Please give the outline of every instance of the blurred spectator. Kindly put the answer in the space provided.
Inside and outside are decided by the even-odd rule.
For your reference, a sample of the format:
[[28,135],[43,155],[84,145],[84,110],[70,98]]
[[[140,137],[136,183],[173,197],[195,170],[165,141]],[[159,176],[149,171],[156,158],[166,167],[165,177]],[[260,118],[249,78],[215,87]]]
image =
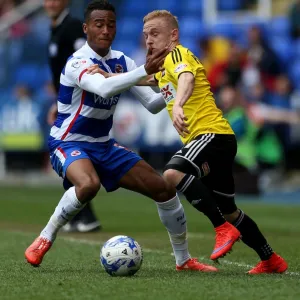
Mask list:
[[[249,40],[248,57],[248,66],[247,70],[253,72],[253,68],[256,68],[260,73],[262,81],[266,85],[268,89],[273,90],[275,77],[280,74],[281,70],[281,64],[279,59],[272,49],[269,46],[267,42],[263,37],[261,29],[256,26],[250,28],[248,35]],[[261,79],[257,79],[258,82]]]
[[245,56],[242,51],[240,47],[236,44],[232,42],[228,58],[224,61],[217,63],[213,66],[212,66],[210,70],[207,74],[208,74],[208,80],[210,81],[211,85],[213,91],[218,91],[222,86],[227,85],[235,87],[240,83],[242,75],[242,71],[245,65],[246,61]]
[[[10,36],[13,38],[23,37],[28,31],[29,27],[28,28],[28,23],[26,19],[23,19],[16,23],[11,26],[10,31]],[[0,7],[0,16],[1,16],[5,14],[12,10],[17,6],[26,1],[24,0],[1,0]]]
[[[267,104],[274,108],[282,109],[283,111],[287,111],[291,109],[291,103],[290,105],[291,95],[291,87],[289,79],[284,75],[280,75],[282,76],[277,77],[275,83],[275,88],[274,92],[270,94],[270,95],[267,99]],[[284,148],[285,154],[287,154],[288,148],[290,144],[290,126],[285,121],[284,123],[279,121],[279,122],[272,125],[273,128],[276,132]]]
[[11,10],[14,6],[14,1],[12,0],[2,0],[0,3],[0,16],[4,15],[6,13]]
[[291,26],[291,36],[295,39],[296,39],[300,37],[300,0],[296,0],[294,4],[290,6],[289,14],[288,14]]
[[28,86],[20,84],[15,87],[14,92],[14,96],[10,101],[5,103],[2,107],[1,114],[2,112],[1,118],[0,118],[2,122],[1,127],[2,132],[14,133],[39,132],[39,127],[37,121],[37,115],[39,111],[39,107],[33,100],[31,91]]
[[243,101],[241,96],[237,90],[229,86],[225,86],[220,92],[218,100],[226,118],[227,118],[235,133],[238,144],[238,149],[235,164],[235,175],[237,192],[256,194],[259,190],[258,185],[258,181],[260,173],[263,169],[273,168],[278,166],[282,160],[282,150],[280,142],[272,128],[267,128],[248,117],[249,114],[246,107],[242,105]]
[[210,37],[212,38],[207,37],[200,40],[199,41],[200,59],[207,73],[208,74],[213,66],[228,59],[230,48],[230,43],[226,38],[217,36],[218,37]]

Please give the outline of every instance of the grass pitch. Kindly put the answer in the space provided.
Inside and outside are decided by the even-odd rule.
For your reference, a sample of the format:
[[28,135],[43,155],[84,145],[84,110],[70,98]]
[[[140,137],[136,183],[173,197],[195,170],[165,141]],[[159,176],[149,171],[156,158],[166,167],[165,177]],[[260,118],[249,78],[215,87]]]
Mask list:
[[[61,234],[39,268],[34,268],[24,262],[24,251],[45,225],[63,192],[60,188],[2,188],[0,200],[1,205],[0,216],[0,300],[41,299],[126,299],[165,299],[212,299],[217,300],[256,299],[300,299],[300,276],[299,241],[300,229],[299,222],[300,206],[264,204],[258,201],[240,202],[239,206],[256,220],[273,248],[289,262],[289,273],[282,275],[268,275],[252,276],[246,275],[246,271],[258,262],[256,254],[242,243],[235,245],[232,253],[222,260],[219,266],[220,272],[215,274],[189,273],[175,273],[175,264],[167,234],[159,220],[155,205],[152,201],[137,194],[122,190],[109,194],[101,192],[93,202],[103,226],[103,232],[88,234]],[[144,250],[144,262],[140,271],[131,278],[110,277],[102,268],[99,261],[100,246],[109,238],[118,234],[130,235],[138,241]],[[188,221],[190,251],[193,256],[200,258],[207,263],[214,244],[214,231],[205,217],[198,213],[183,200]]]

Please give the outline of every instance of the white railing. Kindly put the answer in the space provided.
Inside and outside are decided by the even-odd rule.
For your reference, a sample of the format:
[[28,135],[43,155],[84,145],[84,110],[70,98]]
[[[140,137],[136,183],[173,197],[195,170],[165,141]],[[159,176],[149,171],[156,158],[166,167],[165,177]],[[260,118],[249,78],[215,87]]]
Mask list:
[[263,20],[267,20],[271,18],[272,12],[272,0],[258,0],[257,11],[238,11],[228,12],[218,11],[217,4],[218,0],[204,0],[204,9],[203,7],[204,14],[204,18],[205,22],[209,24],[213,24],[222,18],[222,19],[229,18],[234,22],[238,23],[245,22],[245,16],[251,16],[256,17]]
[[12,10],[1,16],[0,21],[0,37],[2,38],[6,38],[8,34],[9,28],[13,25],[39,9],[43,6],[43,0],[29,0],[18,6]]

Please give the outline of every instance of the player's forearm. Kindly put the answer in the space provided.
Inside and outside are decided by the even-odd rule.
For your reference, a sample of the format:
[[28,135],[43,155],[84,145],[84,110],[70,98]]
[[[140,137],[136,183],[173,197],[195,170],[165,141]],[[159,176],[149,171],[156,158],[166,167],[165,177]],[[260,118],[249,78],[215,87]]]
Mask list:
[[192,73],[187,72],[180,75],[178,82],[177,92],[176,93],[176,97],[174,105],[179,105],[177,106],[183,107],[186,102],[192,95],[194,88],[194,77]]
[[137,83],[137,86],[157,86],[157,81],[155,80],[153,75],[149,75],[144,79],[143,79]]
[[144,66],[142,66],[132,71],[122,74],[118,76],[113,76],[106,78],[99,74],[92,75],[86,74],[81,78],[80,85],[81,88],[89,92],[94,93],[104,98],[108,98],[118,94],[128,89],[137,84],[140,80],[144,79],[147,75]]
[[136,86],[131,88],[131,90],[130,90],[133,94],[149,112],[155,114],[159,112],[166,107],[165,101],[160,93],[155,93],[151,88],[147,87],[136,87]]

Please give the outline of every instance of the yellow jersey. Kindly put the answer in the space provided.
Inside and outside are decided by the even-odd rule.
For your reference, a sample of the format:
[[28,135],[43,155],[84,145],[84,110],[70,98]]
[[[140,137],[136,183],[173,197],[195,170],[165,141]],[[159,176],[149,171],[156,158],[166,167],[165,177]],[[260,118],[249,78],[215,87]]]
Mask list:
[[167,109],[171,118],[172,118],[172,111],[177,89],[179,76],[185,72],[189,72],[193,74],[195,79],[194,89],[191,97],[186,102],[183,107],[184,113],[187,118],[188,130],[191,132],[185,137],[181,137],[182,142],[186,144],[201,134],[211,133],[220,134],[234,134],[228,122],[223,116],[222,112],[217,107],[212,93],[210,89],[210,85],[206,77],[206,73],[204,68],[197,57],[188,49],[178,44],[173,51],[169,53],[165,59],[163,67],[164,70],[155,74],[155,78],[166,103]]

